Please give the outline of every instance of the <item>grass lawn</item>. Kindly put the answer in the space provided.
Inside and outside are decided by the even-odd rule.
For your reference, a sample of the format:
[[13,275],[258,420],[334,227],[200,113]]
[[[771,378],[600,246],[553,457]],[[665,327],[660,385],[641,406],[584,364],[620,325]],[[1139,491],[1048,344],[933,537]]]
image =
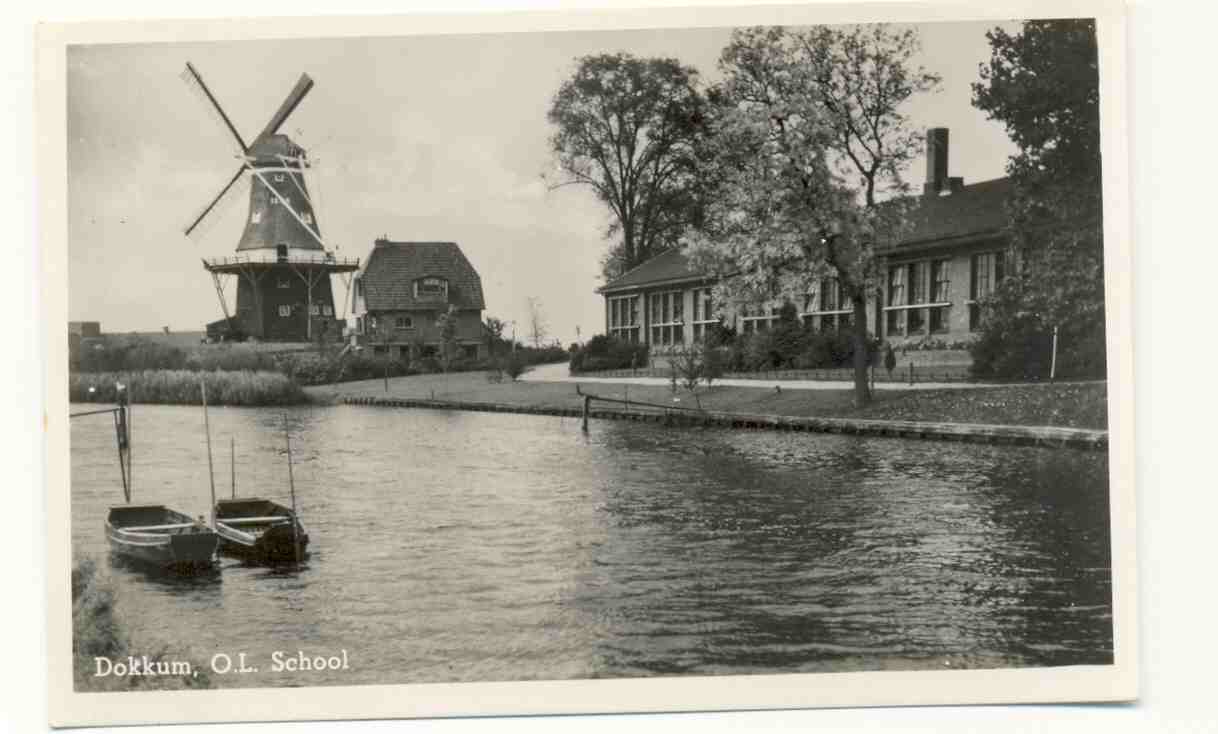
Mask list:
[[[873,402],[862,410],[854,408],[850,390],[785,390],[778,394],[773,388],[725,387],[700,388],[694,395],[681,388],[674,394],[669,387],[604,383],[587,384],[585,391],[600,396],[739,413],[1015,425],[1048,426],[1107,429],[1106,383],[999,386],[987,388],[924,390],[877,390]],[[305,388],[317,400],[335,400],[345,396],[429,398],[526,406],[578,408],[583,404],[572,383],[489,382],[482,372],[390,377],[387,393],[382,379]]]

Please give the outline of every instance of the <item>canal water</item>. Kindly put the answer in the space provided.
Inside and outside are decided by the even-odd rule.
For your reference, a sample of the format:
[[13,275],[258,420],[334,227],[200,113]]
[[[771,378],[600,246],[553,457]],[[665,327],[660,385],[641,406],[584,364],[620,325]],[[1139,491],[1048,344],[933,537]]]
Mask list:
[[[312,541],[310,558],[300,570],[273,570],[225,560],[217,572],[192,578],[147,573],[109,556],[102,529],[106,509],[122,500],[111,420],[103,416],[72,420],[72,533],[75,557],[92,556],[116,584],[118,609],[135,637],[206,663],[216,653],[244,653],[258,674],[212,676],[219,686],[321,685],[1089,664],[1113,661],[1106,453],[808,434],[687,429],[595,420],[588,436],[569,418],[339,406],[289,409],[297,503]],[[207,514],[210,493],[202,414],[197,407],[138,405],[133,414],[134,501],[164,503],[194,515]],[[234,466],[237,494],[289,501],[282,410],[213,408],[211,414],[217,494],[229,496]],[[348,653],[349,670],[302,673],[271,672],[272,653],[300,651],[308,655]]]

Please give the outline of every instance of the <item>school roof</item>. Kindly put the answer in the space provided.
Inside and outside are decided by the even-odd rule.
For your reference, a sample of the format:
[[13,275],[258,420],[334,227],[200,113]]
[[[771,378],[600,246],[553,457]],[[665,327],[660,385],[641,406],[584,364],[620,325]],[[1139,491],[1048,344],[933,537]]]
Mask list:
[[479,275],[457,244],[452,242],[395,242],[380,238],[376,243],[360,277],[366,306],[369,311],[403,310],[414,308],[436,308],[436,298],[416,299],[414,282],[423,277],[437,277],[448,281],[448,303],[462,309],[486,309],[481,280]]
[[968,185],[948,194],[920,197],[920,204],[913,213],[913,230],[894,249],[931,244],[951,244],[961,239],[1001,233],[1007,223],[1005,205],[1012,192],[1012,184],[1009,178],[999,178]]
[[[962,187],[948,194],[922,197],[912,215],[912,230],[898,245],[884,250],[882,254],[896,253],[904,250],[927,249],[949,246],[1001,234],[1007,223],[1005,204],[1012,191],[1011,181],[1005,177]],[[682,249],[670,249],[647,260],[598,289],[602,293],[621,291],[641,287],[704,280],[710,276],[692,268]]]
[[601,288],[601,292],[624,290],[639,286],[702,280],[707,279],[707,275],[692,268],[685,253],[680,248],[673,248],[656,255],[614,279]]

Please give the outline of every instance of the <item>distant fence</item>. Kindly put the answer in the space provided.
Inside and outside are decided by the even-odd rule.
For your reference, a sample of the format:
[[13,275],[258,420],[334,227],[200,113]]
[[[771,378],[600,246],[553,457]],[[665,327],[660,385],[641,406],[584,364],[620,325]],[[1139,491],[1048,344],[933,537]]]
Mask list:
[[[967,365],[925,366],[908,365],[894,369],[891,373],[882,368],[869,371],[869,379],[877,383],[915,384],[924,383],[994,382],[992,380],[979,380],[971,376]],[[719,379],[755,380],[761,382],[768,382],[788,380],[797,381],[835,381],[852,382],[854,377],[853,368],[828,368],[824,369],[786,369],[743,372],[726,372]],[[620,369],[578,373],[582,377],[599,378],[647,377],[665,379],[671,379],[674,373],[670,368],[647,367],[635,369]],[[682,379],[678,371],[677,376],[678,382]]]

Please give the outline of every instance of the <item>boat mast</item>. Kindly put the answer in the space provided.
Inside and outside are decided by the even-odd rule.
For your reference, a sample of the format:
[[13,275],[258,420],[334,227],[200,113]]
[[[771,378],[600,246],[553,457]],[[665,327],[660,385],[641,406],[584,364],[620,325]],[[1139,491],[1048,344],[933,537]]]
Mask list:
[[206,444],[208,457],[209,477],[211,496],[211,526],[214,531],[216,526],[215,517],[216,493],[215,486],[214,471],[207,404],[207,398],[205,381],[201,379],[200,381],[203,411],[205,423]]
[[287,412],[283,416],[285,435],[285,444],[287,452],[287,460],[291,501],[292,525],[293,541],[295,562],[299,565],[301,558],[301,552],[298,533],[298,523],[291,454],[290,435]]
[[130,504],[131,500],[130,465],[130,451],[128,413],[128,401],[127,392],[121,383],[116,383],[116,398],[119,406],[113,411],[115,423],[119,463],[124,495],[126,504]]
[[232,498],[236,499],[235,463],[235,437],[230,436],[230,458],[231,480],[231,488]]

